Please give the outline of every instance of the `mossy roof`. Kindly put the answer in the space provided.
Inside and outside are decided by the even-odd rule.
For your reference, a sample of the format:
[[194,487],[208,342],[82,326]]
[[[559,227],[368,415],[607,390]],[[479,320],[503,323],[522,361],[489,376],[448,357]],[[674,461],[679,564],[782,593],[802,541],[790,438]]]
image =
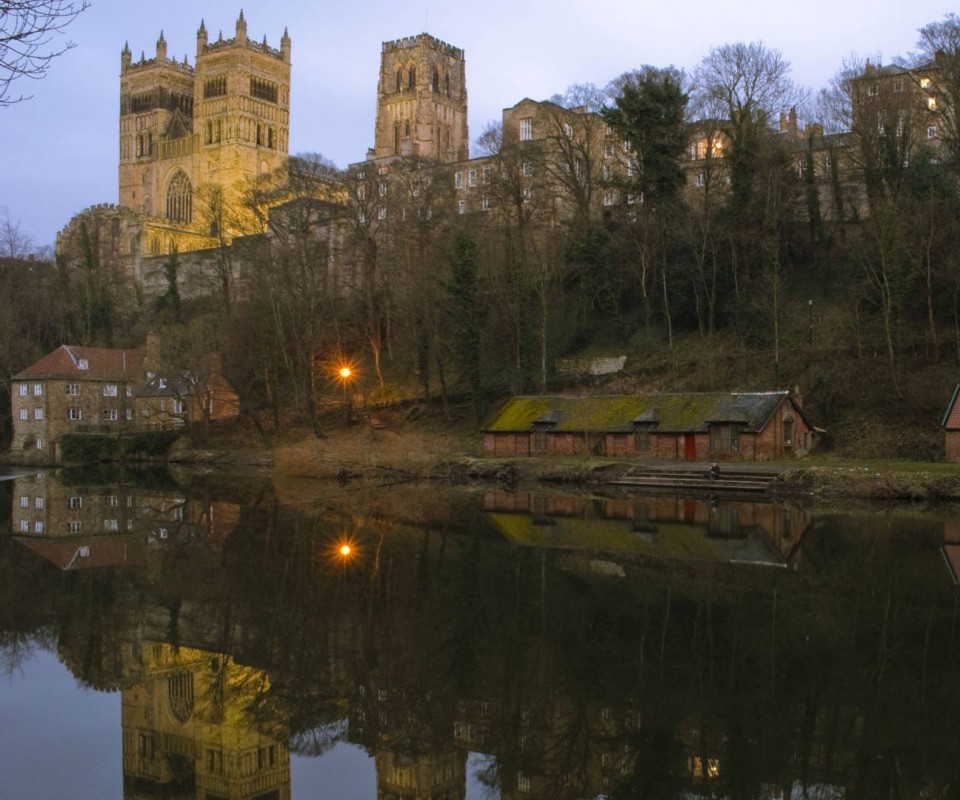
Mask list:
[[792,403],[787,392],[762,392],[758,393],[706,393],[597,396],[521,396],[510,399],[485,428],[489,433],[530,432],[538,423],[555,432],[630,432],[639,424],[652,424],[655,431],[673,433],[708,431],[710,423],[740,423],[749,431],[761,431],[778,406],[784,401]]
[[517,545],[558,549],[569,549],[649,555],[672,558],[782,565],[782,560],[761,533],[754,532],[740,538],[728,539],[708,536],[707,526],[675,522],[650,523],[648,536],[633,531],[631,523],[622,521],[574,517],[551,517],[548,524],[539,523],[531,516],[522,513],[488,512],[487,516],[504,537]]

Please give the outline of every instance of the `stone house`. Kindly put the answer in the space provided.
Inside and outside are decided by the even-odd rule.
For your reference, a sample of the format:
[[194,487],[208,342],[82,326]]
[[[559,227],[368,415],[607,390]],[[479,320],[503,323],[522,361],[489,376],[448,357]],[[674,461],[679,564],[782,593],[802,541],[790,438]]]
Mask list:
[[94,431],[110,431],[134,420],[134,390],[143,380],[145,349],[112,349],[62,345],[14,376],[11,381],[11,408],[13,417],[12,458],[19,463],[52,464],[58,461],[58,442],[64,434]]
[[162,371],[158,337],[150,335],[144,348],[128,349],[95,348],[62,345],[11,378],[11,411],[13,415],[11,457],[14,462],[26,464],[54,464],[60,461],[60,441],[64,435],[75,433],[119,434],[142,428],[174,427],[188,423],[219,421],[238,417],[239,397],[220,372],[219,359],[211,356],[209,368],[200,373],[180,372],[170,377]]
[[163,427],[175,427],[186,424],[205,423],[236,418],[239,413],[239,396],[217,368],[202,373],[186,372],[172,376],[153,376],[135,390],[135,417],[139,424]]
[[784,459],[807,453],[814,445],[814,428],[805,417],[798,396],[783,392],[660,394],[582,397],[534,396],[511,398],[484,430],[484,452],[491,456],[570,456],[585,455],[697,461],[710,460],[740,461]]

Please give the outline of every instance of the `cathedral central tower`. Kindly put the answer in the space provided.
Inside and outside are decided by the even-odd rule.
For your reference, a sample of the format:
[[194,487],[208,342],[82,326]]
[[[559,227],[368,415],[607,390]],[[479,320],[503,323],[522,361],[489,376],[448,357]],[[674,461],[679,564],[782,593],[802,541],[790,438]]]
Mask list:
[[443,163],[467,160],[469,147],[464,51],[425,34],[383,43],[378,89],[375,142],[370,158],[382,158],[392,156],[417,157]]

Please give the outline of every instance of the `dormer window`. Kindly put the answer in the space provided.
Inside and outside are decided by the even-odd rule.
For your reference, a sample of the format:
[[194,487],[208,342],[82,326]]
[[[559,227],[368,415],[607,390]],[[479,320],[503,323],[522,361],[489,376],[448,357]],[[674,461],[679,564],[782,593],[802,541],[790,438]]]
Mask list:
[[77,363],[78,369],[83,370],[89,370],[89,365],[88,360],[84,358],[80,358]]

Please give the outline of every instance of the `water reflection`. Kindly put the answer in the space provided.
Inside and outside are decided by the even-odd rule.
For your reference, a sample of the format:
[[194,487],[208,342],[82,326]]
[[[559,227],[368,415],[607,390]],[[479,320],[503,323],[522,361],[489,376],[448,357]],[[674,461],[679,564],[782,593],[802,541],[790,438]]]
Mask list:
[[[606,798],[953,797],[960,791],[957,680],[958,591],[951,571],[960,525],[944,516],[903,509],[874,514],[737,500],[618,495],[604,496],[407,489],[356,491],[193,479],[187,489],[160,475],[145,481],[70,474],[53,477],[28,476],[1,484],[13,536],[0,538],[0,657],[14,671],[31,643],[53,647],[82,686],[120,693],[124,792],[126,798],[290,798],[292,758],[322,758],[343,743],[361,746],[374,764],[378,798],[466,798],[478,787],[499,798]],[[17,769],[0,754],[0,773]]]

